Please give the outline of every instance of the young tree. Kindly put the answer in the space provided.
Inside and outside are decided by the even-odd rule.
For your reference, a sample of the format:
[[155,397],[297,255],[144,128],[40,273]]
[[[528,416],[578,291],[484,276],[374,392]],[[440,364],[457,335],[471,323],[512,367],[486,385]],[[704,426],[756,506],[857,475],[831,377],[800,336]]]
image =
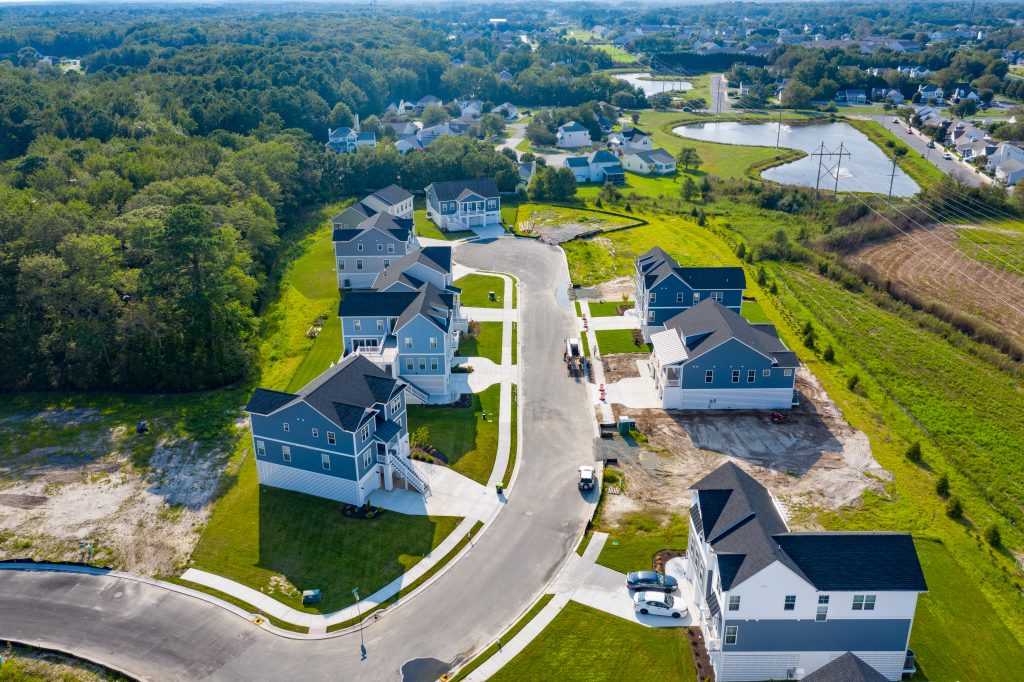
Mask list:
[[337,102],[331,111],[328,117],[327,124],[329,128],[333,130],[338,128],[347,127],[352,127],[354,124],[354,117],[350,108],[345,103]]
[[450,117],[440,105],[431,103],[425,107],[421,118],[424,127],[430,127],[444,122]]
[[696,196],[697,190],[696,184],[691,177],[687,175],[682,186],[681,185],[680,193],[683,199],[687,201],[691,201]]
[[695,147],[683,147],[676,156],[677,164],[682,165],[687,171],[692,167],[696,168],[700,165],[701,160]]

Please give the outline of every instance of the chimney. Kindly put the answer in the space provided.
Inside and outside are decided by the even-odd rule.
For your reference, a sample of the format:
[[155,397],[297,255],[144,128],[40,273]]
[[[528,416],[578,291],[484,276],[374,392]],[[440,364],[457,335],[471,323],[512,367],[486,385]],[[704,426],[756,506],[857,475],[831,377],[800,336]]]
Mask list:
[[357,112],[354,117],[354,129],[357,133],[361,132],[360,127],[360,122],[359,115]]

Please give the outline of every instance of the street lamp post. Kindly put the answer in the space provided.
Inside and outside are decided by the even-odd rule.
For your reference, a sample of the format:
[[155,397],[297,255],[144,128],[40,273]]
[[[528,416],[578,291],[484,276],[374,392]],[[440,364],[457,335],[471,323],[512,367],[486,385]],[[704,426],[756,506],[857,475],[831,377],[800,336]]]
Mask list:
[[367,657],[365,643],[363,638],[361,612],[359,605],[358,587],[354,587],[352,591],[356,604],[359,623],[360,645],[361,657],[364,661]]

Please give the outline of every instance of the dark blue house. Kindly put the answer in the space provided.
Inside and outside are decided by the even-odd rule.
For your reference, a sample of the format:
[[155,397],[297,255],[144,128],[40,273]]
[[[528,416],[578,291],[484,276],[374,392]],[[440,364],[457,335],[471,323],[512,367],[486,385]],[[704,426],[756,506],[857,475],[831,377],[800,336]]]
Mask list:
[[649,340],[651,333],[662,328],[669,319],[704,300],[714,300],[737,313],[741,312],[743,291],[745,287],[745,276],[742,267],[681,267],[678,262],[659,247],[654,247],[637,259],[635,265],[635,291],[636,309],[641,321],[644,338]]
[[796,372],[799,364],[795,354],[786,347],[771,324],[751,324],[735,312],[713,299],[707,299],[668,320],[664,330],[652,334],[652,372],[665,409],[783,409],[793,406]]
[[404,382],[392,377],[361,355],[350,355],[295,393],[256,389],[245,409],[250,415],[259,484],[291,490],[358,505],[363,504],[374,489],[390,490],[397,485],[426,493],[427,485],[410,463]]

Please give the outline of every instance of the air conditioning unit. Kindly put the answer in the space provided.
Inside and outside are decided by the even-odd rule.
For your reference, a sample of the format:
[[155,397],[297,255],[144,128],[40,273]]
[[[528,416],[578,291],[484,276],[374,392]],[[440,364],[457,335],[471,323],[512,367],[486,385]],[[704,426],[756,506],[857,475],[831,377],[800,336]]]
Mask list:
[[787,680],[802,680],[805,675],[805,669],[798,667],[788,669],[787,674]]

